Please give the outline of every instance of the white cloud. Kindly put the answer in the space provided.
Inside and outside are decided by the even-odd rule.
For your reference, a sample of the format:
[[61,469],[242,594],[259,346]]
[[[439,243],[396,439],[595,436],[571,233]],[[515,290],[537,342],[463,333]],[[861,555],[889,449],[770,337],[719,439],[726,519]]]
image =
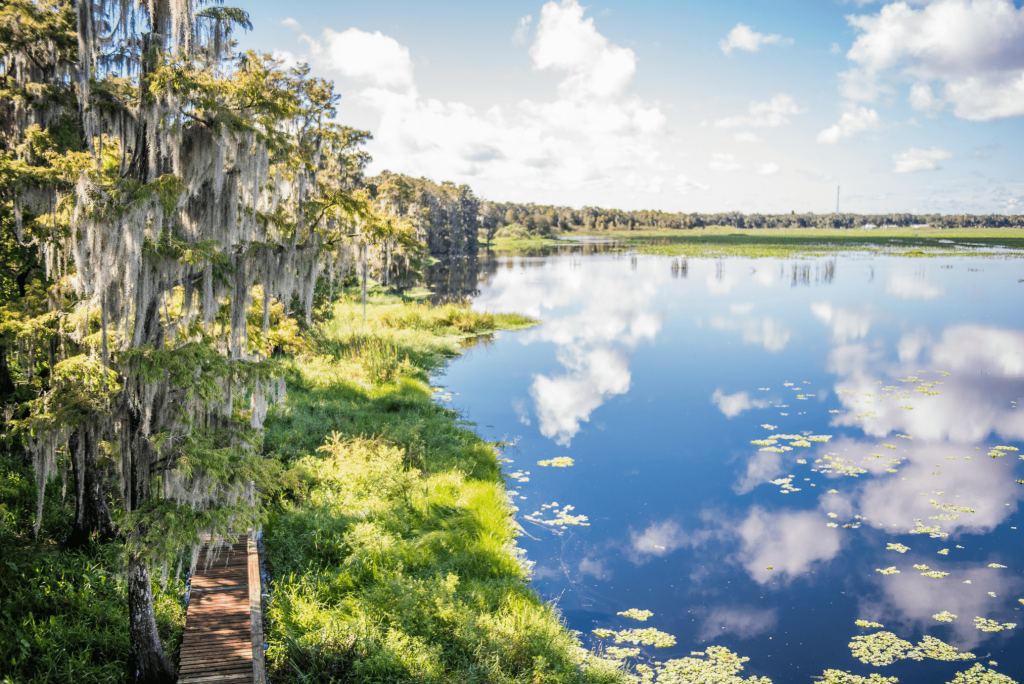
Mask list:
[[728,418],[732,418],[738,415],[744,411],[753,408],[765,408],[770,404],[765,400],[752,400],[747,392],[743,391],[730,395],[725,395],[720,388],[714,392],[711,398],[712,403],[718,405],[720,411]]
[[751,27],[739,22],[730,32],[726,39],[722,39],[719,44],[724,54],[729,55],[735,49],[753,52],[758,51],[762,45],[789,45],[793,43],[792,38],[786,38],[778,34],[764,34],[754,31]]
[[786,115],[800,114],[804,112],[795,102],[792,96],[785,93],[779,93],[766,102],[752,102],[748,109],[748,114],[725,118],[716,120],[714,125],[719,128],[729,128],[745,126],[756,127],[777,127],[789,123]]
[[684,195],[694,190],[701,191],[705,191],[711,188],[710,186],[696,182],[684,175],[678,175],[675,181],[676,186]]
[[902,299],[933,299],[943,294],[944,290],[940,287],[930,283],[922,276],[907,274],[892,274],[886,282],[886,292]]
[[290,68],[298,65],[299,61],[295,55],[289,51],[281,50],[275,48],[272,52],[272,57],[277,60],[279,60],[284,68]]
[[[855,426],[871,437],[883,438],[897,432],[913,436],[915,445],[921,440],[978,444],[994,433],[999,440],[1024,440],[1024,414],[1009,402],[1020,398],[1020,385],[1024,370],[1024,332],[977,325],[948,327],[936,343],[926,334],[918,334],[915,340],[900,340],[897,349],[902,358],[900,365],[888,366],[879,350],[871,351],[863,343],[837,347],[829,356],[829,371],[844,378],[833,387],[846,412],[835,417],[832,424],[838,426]],[[923,378],[942,382],[937,395],[923,395],[897,380],[917,373],[923,364],[952,373],[948,377],[930,373]],[[884,384],[899,385],[904,390],[902,395],[865,401],[865,395],[877,393]],[[926,461],[926,465],[934,465],[937,461]],[[859,418],[867,410],[872,414]]]
[[595,29],[593,18],[583,19],[584,9],[576,0],[563,0],[561,5],[549,1],[542,9],[535,41],[530,51],[536,70],[552,68],[565,71],[569,74],[560,85],[563,94],[571,98],[593,97],[606,98],[619,94],[635,73],[636,57],[632,50],[613,45]]
[[301,30],[301,27],[298,21],[291,17],[288,17],[281,21],[281,24],[295,30]]
[[837,123],[830,127],[821,131],[817,137],[817,143],[835,144],[841,139],[850,137],[856,134],[878,128],[880,124],[880,118],[876,110],[863,107],[856,107],[844,112]]
[[941,99],[935,96],[930,85],[926,83],[914,83],[911,88],[908,97],[908,101],[915,110],[923,112],[930,117],[934,117],[940,112],[944,105]]
[[591,413],[605,402],[608,397],[626,393],[631,386],[631,375],[627,358],[620,352],[603,347],[588,351],[577,351],[572,358],[563,357],[563,362],[573,368],[569,374],[552,378],[542,375],[536,375],[530,389],[531,396],[534,400],[541,433],[561,446],[569,446],[573,437],[579,432],[582,422],[588,422]]
[[779,579],[790,580],[805,573],[815,564],[829,561],[841,551],[841,539],[836,529],[826,527],[821,513],[808,511],[794,512],[769,512],[759,506],[753,506],[747,518],[737,527],[742,543],[739,558],[750,576],[758,583],[763,584]]
[[525,43],[532,21],[532,15],[526,15],[520,19],[516,29],[513,35],[513,42],[518,43]]
[[764,452],[758,451],[748,460],[746,472],[732,488],[738,494],[746,494],[761,485],[774,479],[783,472],[781,455],[775,452]]
[[711,162],[709,164],[709,168],[714,171],[725,172],[730,172],[742,168],[741,164],[737,162],[734,155],[729,153],[713,153]]
[[778,164],[774,162],[769,162],[762,164],[757,167],[757,173],[760,175],[773,175],[779,172],[780,168]]
[[520,423],[527,426],[531,426],[531,421],[529,416],[529,412],[526,406],[526,402],[521,398],[517,398],[512,401],[513,409]]
[[[619,200],[660,191],[666,167],[660,160],[664,147],[663,130],[666,119],[657,106],[644,103],[639,97],[622,93],[636,70],[636,57],[631,50],[616,46],[599,33],[576,0],[547,3],[532,24],[536,32],[529,51],[535,70],[553,71],[561,76],[556,97],[548,100],[520,100],[516,105],[494,106],[482,111],[459,101],[441,101],[422,96],[415,85],[410,51],[392,38],[351,29],[341,34],[326,30],[322,40],[308,39],[312,59],[336,71],[373,84],[344,96],[350,101],[379,112],[381,118],[367,149],[373,156],[371,173],[383,169],[470,184],[480,196],[507,196],[511,189],[521,197],[566,202],[566,196],[616,193]],[[366,55],[356,50],[356,44],[366,44]]]
[[719,640],[726,634],[733,634],[742,639],[752,638],[774,629],[777,623],[777,617],[775,609],[732,608],[715,608],[704,619],[698,638],[705,640]]
[[[916,8],[904,2],[885,4],[877,14],[847,16],[848,23],[860,33],[847,55],[856,66],[845,74],[844,94],[850,99],[873,100],[895,79],[910,80],[922,85],[935,81],[942,83],[942,99],[953,105],[957,117],[979,121],[1024,115],[1024,54],[1020,47],[1024,37],[1024,8],[1017,8],[1012,0],[937,0]],[[940,105],[928,99],[922,87],[911,94],[911,101],[934,108]]]
[[940,160],[949,159],[953,157],[951,152],[933,146],[928,150],[913,148],[903,152],[893,154],[892,158],[895,164],[893,171],[897,173],[903,173],[934,170],[940,168],[937,163]]
[[745,344],[754,344],[762,346],[769,352],[775,353],[783,350],[790,340],[791,334],[788,328],[783,321],[771,318],[749,319],[738,321],[720,317],[713,317],[708,324],[713,328],[723,330],[738,330],[742,332],[742,339]]
[[832,326],[832,339],[840,345],[866,336],[870,330],[871,316],[866,313],[859,313],[840,308],[836,309],[830,302],[813,302],[810,306],[811,311],[814,316],[825,323]]
[[308,41],[317,59],[326,67],[336,71],[347,77],[369,81],[380,88],[407,88],[413,85],[413,71],[409,50],[393,38],[384,35],[379,31],[368,33],[353,27],[340,33],[328,28],[323,31],[323,44],[313,40]]
[[734,141],[742,143],[756,143],[760,142],[760,138],[755,134],[751,132],[745,131],[734,134]]
[[628,552],[632,561],[640,565],[652,556],[662,557],[669,554],[678,549],[691,544],[691,536],[675,522],[670,519],[659,523],[653,523],[640,533],[630,529],[630,547]]

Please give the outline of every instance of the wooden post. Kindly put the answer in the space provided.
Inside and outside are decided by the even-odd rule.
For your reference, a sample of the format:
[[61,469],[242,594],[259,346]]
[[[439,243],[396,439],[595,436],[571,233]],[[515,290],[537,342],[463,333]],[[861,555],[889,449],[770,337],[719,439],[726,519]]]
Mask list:
[[258,546],[256,539],[257,530],[250,528],[248,538],[248,579],[252,656],[254,684],[266,684],[266,679],[263,642],[261,599],[261,583]]

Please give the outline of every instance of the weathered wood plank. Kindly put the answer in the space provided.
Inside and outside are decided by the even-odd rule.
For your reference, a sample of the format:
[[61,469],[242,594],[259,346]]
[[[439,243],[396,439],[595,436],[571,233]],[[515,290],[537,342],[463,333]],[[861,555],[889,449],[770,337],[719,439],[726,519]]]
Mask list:
[[179,684],[264,684],[266,680],[263,653],[262,618],[258,550],[254,533],[239,537],[229,548],[223,548],[207,567],[204,547],[199,565],[192,579],[190,601],[180,654]]

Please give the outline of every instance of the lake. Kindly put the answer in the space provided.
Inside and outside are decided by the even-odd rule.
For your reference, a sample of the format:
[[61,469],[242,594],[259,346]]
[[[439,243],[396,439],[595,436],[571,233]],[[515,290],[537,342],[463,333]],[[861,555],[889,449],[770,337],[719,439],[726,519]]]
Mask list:
[[[591,631],[652,628],[676,637],[674,647],[619,643],[641,650],[631,664],[687,657],[716,644],[749,658],[742,676],[765,675],[776,683],[819,680],[826,669],[897,676],[902,682],[947,681],[975,664],[1024,680],[1024,524],[1019,511],[1024,473],[1024,290],[1024,261],[972,254],[934,259],[859,253],[802,259],[689,259],[610,253],[591,246],[561,248],[546,256],[497,256],[485,261],[477,284],[456,278],[478,309],[524,313],[544,321],[530,330],[503,333],[466,352],[432,380],[440,400],[461,411],[483,438],[508,441],[505,467],[534,584],[592,649],[617,645]],[[922,642],[928,635],[978,658],[950,663],[951,648]],[[634,608],[654,613],[646,622],[618,614]],[[865,664],[853,656],[850,644],[864,649]]]

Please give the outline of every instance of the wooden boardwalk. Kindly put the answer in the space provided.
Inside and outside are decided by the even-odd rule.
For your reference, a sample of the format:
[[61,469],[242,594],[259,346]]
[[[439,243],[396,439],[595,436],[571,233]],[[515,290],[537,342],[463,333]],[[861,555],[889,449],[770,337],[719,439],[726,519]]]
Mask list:
[[184,637],[180,651],[179,683],[184,684],[264,684],[266,680],[264,667],[260,576],[257,544],[251,535],[239,537],[230,550],[224,549],[208,569],[204,569],[204,548],[192,582]]

